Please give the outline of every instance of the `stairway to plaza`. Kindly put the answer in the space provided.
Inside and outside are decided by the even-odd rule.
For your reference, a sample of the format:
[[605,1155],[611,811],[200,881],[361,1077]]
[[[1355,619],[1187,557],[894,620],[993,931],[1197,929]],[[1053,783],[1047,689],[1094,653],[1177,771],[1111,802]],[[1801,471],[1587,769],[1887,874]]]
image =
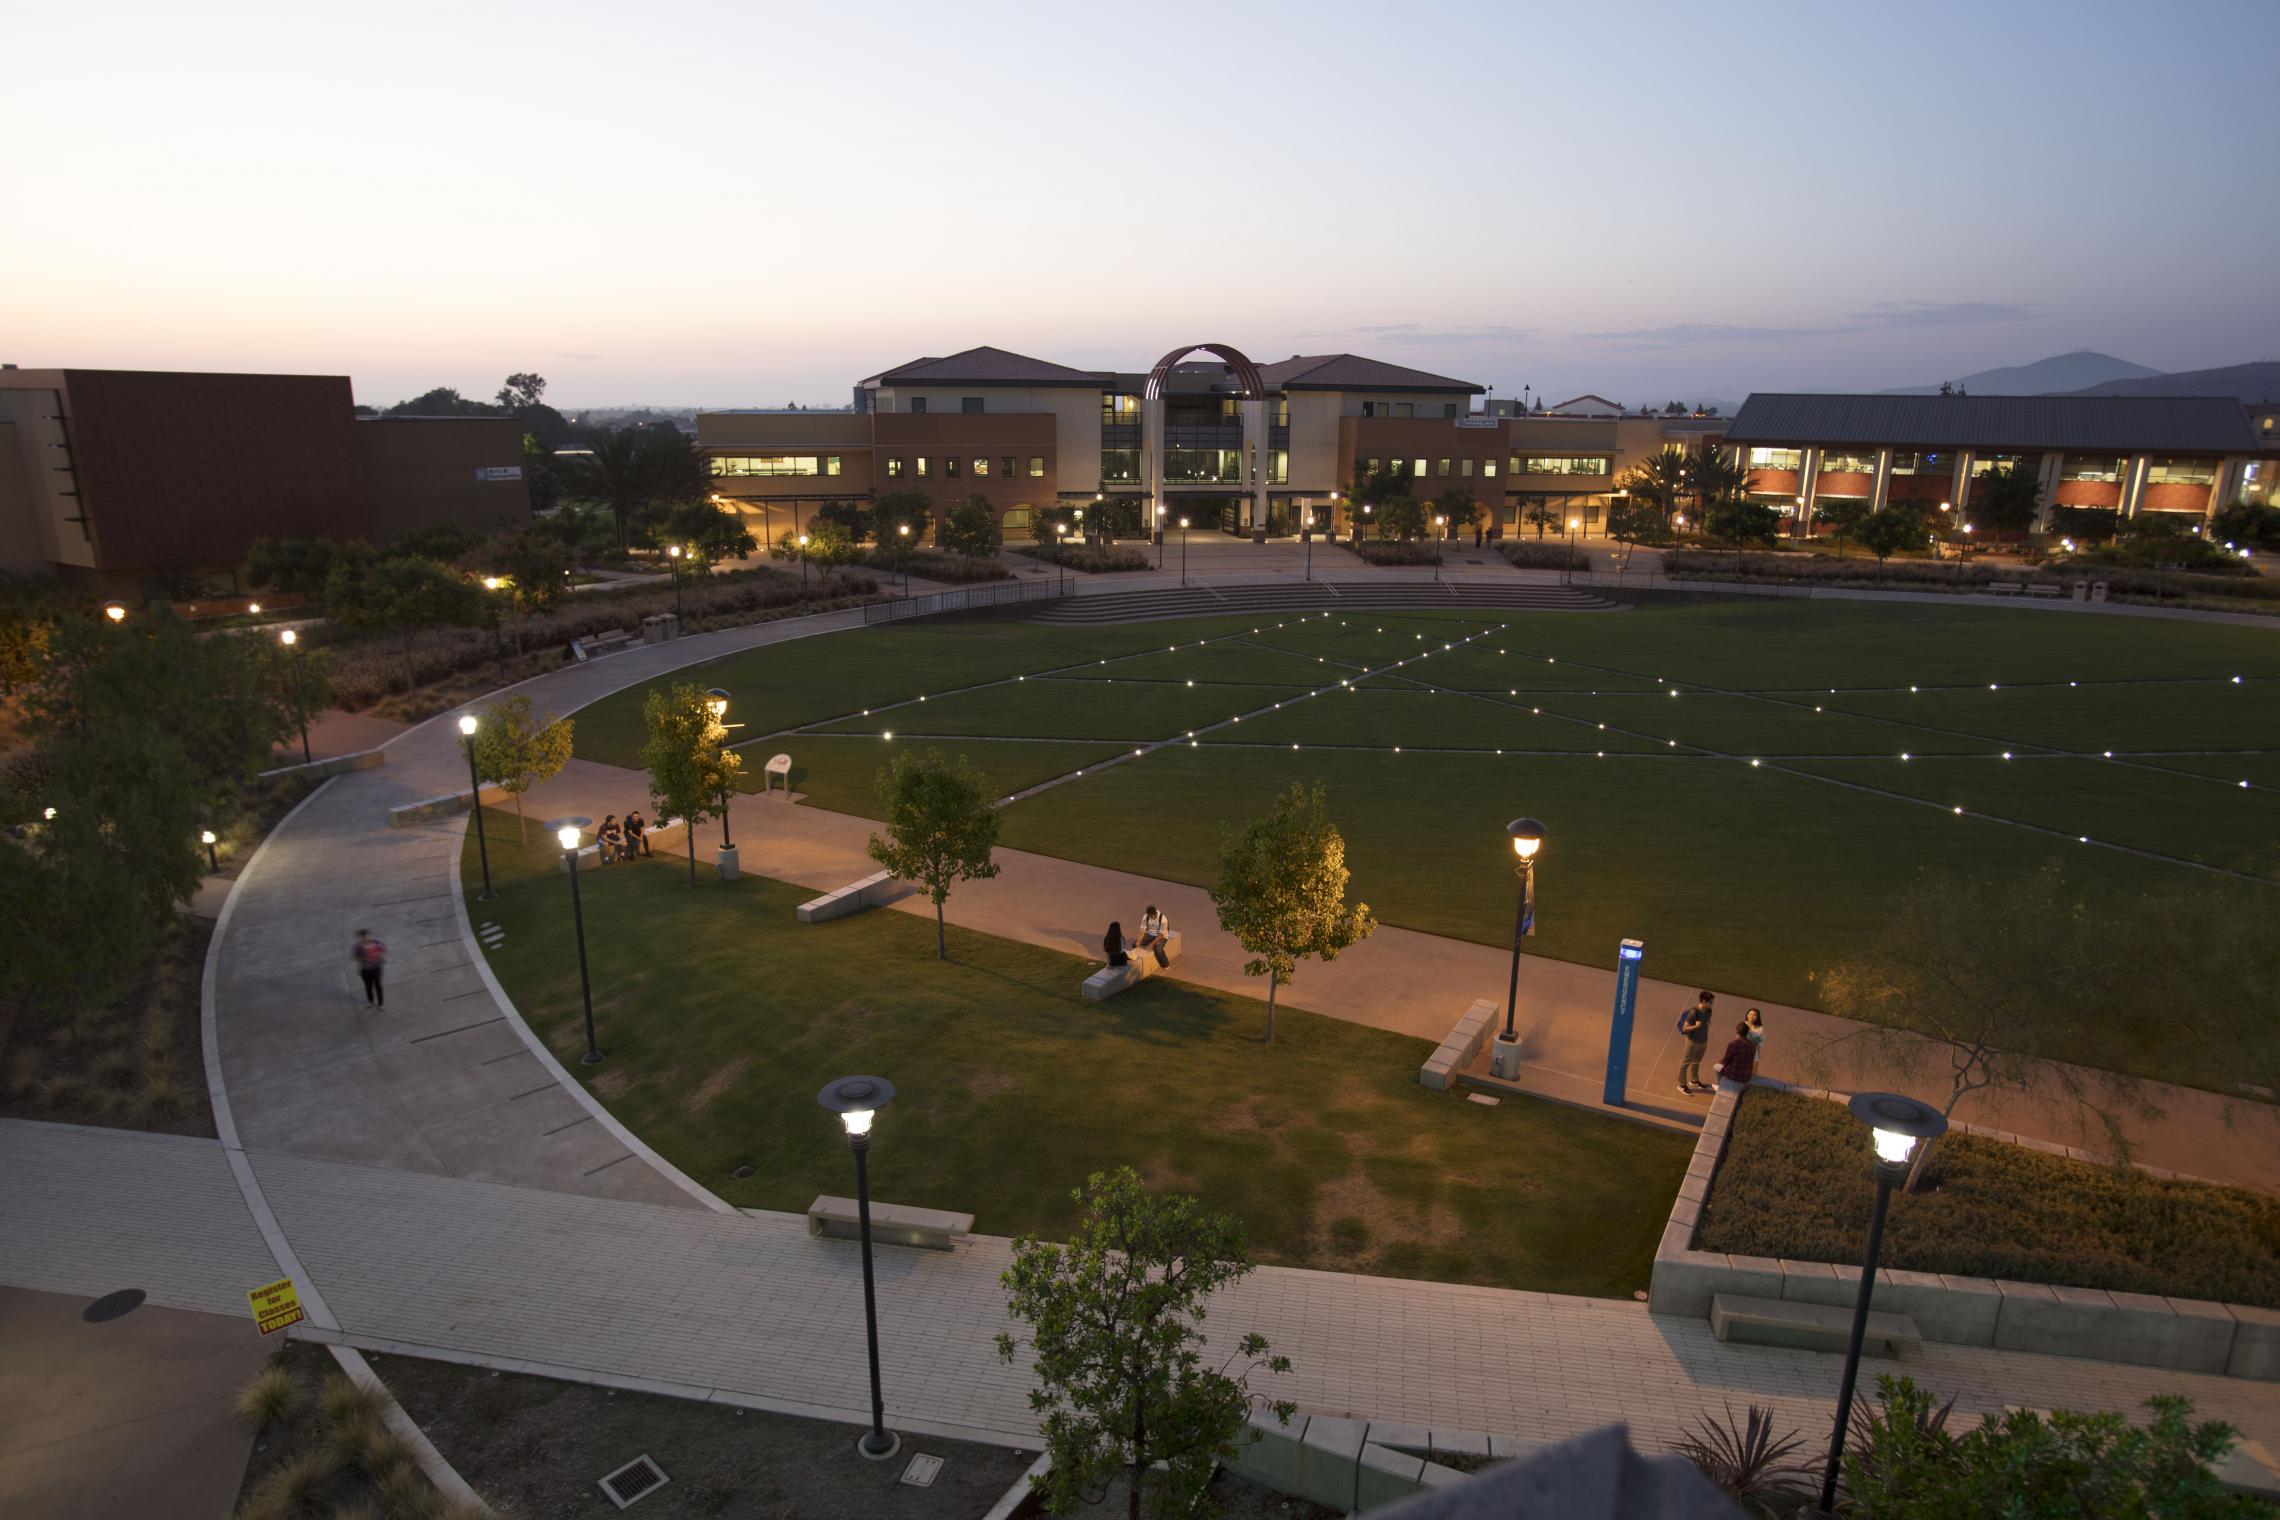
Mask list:
[[1241,585],[1197,585],[1088,594],[1052,602],[1031,615],[1033,621],[1063,624],[1101,624],[1205,616],[1218,613],[1334,609],[1488,609],[1541,611],[1592,611],[1613,609],[1618,604],[1590,592],[1563,586],[1498,578],[1345,582],[1307,581]]

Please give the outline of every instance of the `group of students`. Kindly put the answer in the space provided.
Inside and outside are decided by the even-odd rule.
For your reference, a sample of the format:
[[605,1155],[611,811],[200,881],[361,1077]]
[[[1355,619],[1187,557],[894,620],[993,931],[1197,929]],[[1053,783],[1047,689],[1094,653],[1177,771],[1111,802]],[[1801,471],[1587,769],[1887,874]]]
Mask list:
[[[1676,1029],[1688,1042],[1678,1075],[1678,1091],[1685,1096],[1714,1092],[1713,1085],[1701,1081],[1701,1063],[1706,1055],[1714,1015],[1714,993],[1699,990],[1696,1001],[1680,1014]],[[1755,1062],[1767,1036],[1759,1008],[1751,1007],[1735,1027],[1735,1033],[1713,1070],[1715,1075],[1738,1086],[1746,1086],[1754,1076]]]
[[1145,909],[1142,934],[1136,942],[1127,941],[1120,921],[1112,921],[1104,934],[1103,947],[1108,966],[1114,968],[1129,965],[1130,952],[1152,952],[1160,969],[1168,967],[1169,959],[1166,949],[1170,933],[1168,916],[1152,904]]
[[648,825],[640,811],[631,811],[622,822],[613,814],[606,817],[596,835],[600,862],[605,863],[652,854],[646,836]]

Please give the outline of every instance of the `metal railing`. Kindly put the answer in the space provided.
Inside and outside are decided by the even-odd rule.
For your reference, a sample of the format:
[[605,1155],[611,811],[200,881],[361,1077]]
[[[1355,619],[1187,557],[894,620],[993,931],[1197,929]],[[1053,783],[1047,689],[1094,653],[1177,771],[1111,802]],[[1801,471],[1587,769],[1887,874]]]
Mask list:
[[929,595],[868,604],[863,609],[865,625],[870,625],[974,609],[1052,599],[1068,594],[1051,580],[1006,583],[996,583],[957,588]]

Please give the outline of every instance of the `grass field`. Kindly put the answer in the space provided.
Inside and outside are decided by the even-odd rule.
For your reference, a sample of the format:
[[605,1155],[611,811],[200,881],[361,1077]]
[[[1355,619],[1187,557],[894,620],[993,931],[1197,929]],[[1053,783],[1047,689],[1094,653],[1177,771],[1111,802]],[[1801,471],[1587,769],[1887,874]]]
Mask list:
[[[1604,965],[1622,936],[1643,938],[1657,974],[1810,1005],[1814,975],[1878,929],[1893,900],[1930,868],[2021,878],[2057,858],[2084,882],[2152,892],[2222,870],[2246,893],[2280,893],[2280,643],[2268,630],[1986,607],[1737,603],[1649,608],[1619,614],[1396,612],[1211,619],[1094,629],[1003,623],[898,627],[836,635],[729,657],[680,677],[731,688],[754,758],[789,751],[812,804],[874,815],[873,773],[898,746],[925,742],[974,760],[1000,796],[1067,777],[1006,810],[1006,845],[1191,883],[1212,880],[1220,838],[1293,780],[1326,783],[1360,895],[1384,921],[1496,944],[1508,931],[1512,885],[1502,825],[1527,812],[1551,830],[1539,868],[1539,952]],[[641,692],[633,690],[578,715],[578,754],[621,765],[638,764]]]
[[517,1006],[577,1076],[658,1151],[736,1205],[802,1211],[818,1193],[847,1194],[853,1182],[843,1136],[814,1096],[828,1079],[866,1071],[889,1075],[899,1095],[879,1121],[871,1163],[874,1194],[885,1201],[973,1212],[982,1232],[1063,1234],[1076,1219],[1068,1193],[1094,1170],[1130,1163],[1154,1184],[1192,1192],[1241,1220],[1261,1261],[1614,1297],[1641,1289],[1691,1147],[1684,1137],[1551,1104],[1513,1101],[1491,1110],[1417,1086],[1427,1043],[1284,1008],[1272,1047],[1261,1044],[1262,1004],[1159,979],[1098,1006],[1077,996],[1087,962],[952,927],[949,962],[936,960],[931,922],[889,911],[808,927],[792,911],[810,893],[754,877],[688,889],[677,861],[664,859],[580,873],[603,1066],[582,1067],[583,1030],[567,888],[549,844],[517,842],[512,817],[485,813],[497,900],[468,906],[506,932],[488,958]]

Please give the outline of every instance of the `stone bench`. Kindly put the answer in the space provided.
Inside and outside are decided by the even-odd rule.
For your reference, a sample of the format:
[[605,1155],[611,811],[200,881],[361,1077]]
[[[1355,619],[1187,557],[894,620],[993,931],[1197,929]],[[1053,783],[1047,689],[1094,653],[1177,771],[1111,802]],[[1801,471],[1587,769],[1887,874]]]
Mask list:
[[825,922],[889,903],[910,894],[912,887],[895,879],[890,872],[882,871],[800,905],[796,908],[796,918],[803,923]]
[[2060,598],[2063,594],[2063,588],[2054,584],[2040,583],[2026,585],[2025,594],[2030,596],[2044,598]]
[[1988,584],[1984,589],[1989,595],[2021,595],[2026,589],[2024,583],[1994,582]]
[[[1716,1293],[1711,1301],[1711,1325],[1718,1340],[1842,1353],[1848,1348],[1853,1308]],[[1914,1320],[1907,1315],[1873,1311],[1867,1316],[1863,1349],[1882,1347],[1895,1357],[1902,1349],[1921,1349],[1922,1337]]]
[[[975,1218],[970,1214],[871,1202],[870,1211],[871,1234],[875,1243],[941,1250],[952,1250],[958,1239],[969,1235]],[[810,1236],[853,1240],[860,1238],[860,1224],[856,1199],[818,1195],[807,1211]]]
[[634,637],[620,628],[598,635],[575,639],[571,643],[572,654],[580,664],[597,655],[609,653],[629,646],[635,642]]
[[[1135,949],[1129,952],[1127,963],[1124,967],[1104,966],[1087,978],[1082,987],[1082,997],[1089,1001],[1101,1001],[1167,969],[1158,965],[1154,952]],[[1176,963],[1183,947],[1180,931],[1173,931],[1168,937],[1163,951],[1167,963]]]
[[1475,1058],[1493,1029],[1498,1005],[1491,1000],[1479,999],[1474,1001],[1443,1042],[1421,1067],[1419,1079],[1421,1085],[1433,1091],[1447,1091],[1454,1084],[1457,1074]]

